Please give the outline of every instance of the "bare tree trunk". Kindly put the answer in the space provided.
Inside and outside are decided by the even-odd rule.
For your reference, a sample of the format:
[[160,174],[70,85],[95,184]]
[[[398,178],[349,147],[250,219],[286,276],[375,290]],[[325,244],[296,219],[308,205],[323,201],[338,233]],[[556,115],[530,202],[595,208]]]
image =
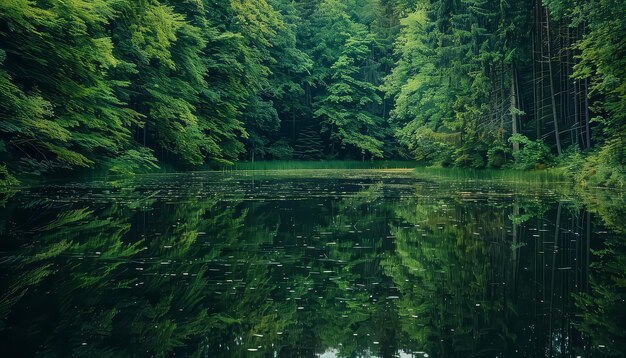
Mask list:
[[575,123],[576,121],[578,128],[579,126],[578,132],[580,135],[580,139],[583,147],[585,147],[584,132],[584,131],[579,110],[580,103],[578,95],[579,87],[580,87],[578,81],[574,81],[574,88],[573,92],[574,100],[574,109]]
[[588,80],[589,79],[585,78],[585,122],[586,140],[586,144],[587,150],[591,148],[590,128],[589,107],[589,103],[588,84]]
[[544,63],[543,59],[544,55],[543,34],[542,15],[541,6],[541,0],[536,0],[536,16],[537,24],[536,22],[537,34],[537,44],[539,47],[538,59],[539,63],[539,76],[538,80],[537,103],[538,104],[536,109],[537,113],[537,139],[542,139],[543,133],[543,110],[544,88]]
[[[517,110],[518,112],[517,106],[516,83],[515,68],[512,62],[511,69],[511,106],[510,110],[511,114],[511,121],[512,135],[518,134],[517,115]],[[519,151],[519,142],[516,141],[512,143],[512,147],[514,152]]]
[[535,62],[536,46],[535,35],[533,32],[532,39],[532,67],[533,75],[532,79],[533,89],[533,118],[535,123],[536,129],[536,139],[540,139],[541,134],[540,131],[538,112],[538,103],[537,99],[538,95],[537,86],[537,81],[536,66]]
[[[505,66],[504,61],[500,60],[500,77],[499,81],[500,87],[500,97],[502,100],[502,107],[504,107],[506,102],[506,93],[504,80],[505,74]],[[502,138],[503,142],[505,137],[506,139],[505,132],[505,116],[506,116],[504,108],[500,108],[502,109],[500,118],[502,135]]]
[[[570,122],[573,124],[570,127],[570,136],[572,145],[578,144],[577,132],[576,127],[578,127],[578,118],[576,118],[576,84],[571,82],[570,80],[572,76],[571,74],[572,68],[570,61],[571,55],[570,56],[571,42],[572,40],[569,26],[565,26],[565,73],[566,75],[565,80],[567,92],[567,100],[566,104],[567,112],[567,118],[571,118],[570,117],[572,113],[572,108],[571,104],[574,103],[574,120]],[[574,93],[573,97],[569,94],[573,92]],[[572,90],[569,90],[571,86]]]
[[546,14],[547,34],[548,56],[548,61],[550,86],[551,96],[554,127],[555,137],[557,147],[557,151],[560,156],[562,153],[560,139],[560,135],[558,123],[558,117],[556,103],[556,98],[554,84],[552,61],[552,54],[551,37],[550,24],[549,11],[547,7],[545,9]]

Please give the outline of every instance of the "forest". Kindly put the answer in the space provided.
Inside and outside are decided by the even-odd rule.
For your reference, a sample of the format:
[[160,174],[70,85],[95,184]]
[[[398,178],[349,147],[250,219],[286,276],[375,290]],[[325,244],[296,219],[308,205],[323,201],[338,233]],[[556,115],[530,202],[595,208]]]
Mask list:
[[535,170],[554,167],[569,173],[576,181],[587,185],[626,186],[626,3],[622,0],[234,0],[1,0],[0,11],[0,182],[6,186],[25,176],[75,175],[96,170],[114,174],[130,174],[151,171],[166,166],[181,170],[218,167],[240,161],[287,160],[349,160],[412,159],[430,166]]
[[0,0],[0,357],[62,356],[99,357],[295,357],[626,357],[626,0]]

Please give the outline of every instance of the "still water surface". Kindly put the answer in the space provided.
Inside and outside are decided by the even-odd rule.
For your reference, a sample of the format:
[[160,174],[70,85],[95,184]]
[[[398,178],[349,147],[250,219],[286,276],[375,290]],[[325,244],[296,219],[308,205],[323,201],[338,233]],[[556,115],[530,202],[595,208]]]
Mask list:
[[36,187],[0,197],[0,356],[101,357],[185,356],[206,357],[585,357],[622,356],[626,353],[626,201],[623,193],[612,191],[575,192],[564,185],[534,185],[418,179],[409,171],[352,171],[281,173],[200,173],[148,176],[119,181],[100,181]]

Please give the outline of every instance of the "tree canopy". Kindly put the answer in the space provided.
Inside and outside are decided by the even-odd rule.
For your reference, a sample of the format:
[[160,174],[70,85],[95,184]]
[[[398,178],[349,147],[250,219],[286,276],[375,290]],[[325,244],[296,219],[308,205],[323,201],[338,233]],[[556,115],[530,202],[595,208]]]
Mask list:
[[[212,1],[130,0],[105,1],[11,0],[0,3],[0,158],[9,173],[23,175],[101,169],[115,173],[136,173],[167,164],[181,169],[226,164],[241,160],[284,159],[414,159],[433,165],[481,168],[506,166],[532,168],[564,163],[572,167],[586,154],[587,164],[577,166],[582,181],[596,175],[598,183],[622,183],[626,164],[626,6],[622,1],[532,0],[505,2],[478,0],[223,0]],[[523,163],[520,158],[537,158],[537,150],[553,159]]]

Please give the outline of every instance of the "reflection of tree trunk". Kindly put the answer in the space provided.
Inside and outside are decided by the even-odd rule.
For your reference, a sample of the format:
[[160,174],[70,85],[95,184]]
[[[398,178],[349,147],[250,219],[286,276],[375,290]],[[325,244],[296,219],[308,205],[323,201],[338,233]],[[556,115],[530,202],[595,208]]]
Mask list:
[[591,228],[591,215],[588,210],[586,213],[586,249],[585,272],[585,290],[588,294],[589,290],[589,279],[590,273],[589,269],[590,265],[590,250]]
[[553,330],[553,321],[554,299],[554,290],[556,270],[556,259],[558,248],[558,243],[559,235],[562,204],[563,203],[559,202],[557,212],[555,227],[554,239],[553,252],[553,257],[551,271],[551,277],[550,300],[550,319],[549,317],[550,356],[552,355],[552,346],[553,342],[552,338]]
[[[513,220],[512,227],[512,244],[515,249],[514,251],[513,249],[513,254],[514,266],[516,266],[517,257],[518,249],[517,245],[518,233],[518,224],[516,224]],[[520,209],[518,204],[514,202],[513,207],[513,217],[515,218],[519,217]]]
[[[535,288],[534,293],[535,311],[533,312],[536,317],[543,316],[545,300],[545,276],[544,272],[545,268],[545,255],[543,249],[543,243],[544,239],[543,234],[538,230],[541,230],[541,223],[543,220],[543,215],[537,219],[536,231],[538,234],[537,240],[532,240],[535,246],[534,255],[535,260],[534,273]],[[544,329],[546,327],[542,324],[538,326],[538,337],[542,337],[545,336]]]
[[[510,278],[510,282],[507,282],[505,288],[507,291],[511,286],[513,300],[512,304],[517,305],[519,301],[518,298],[519,297],[518,292],[517,277],[519,273],[520,261],[518,258],[520,248],[518,244],[519,226],[517,223],[513,222],[512,225],[512,242],[514,249],[512,253],[513,257],[513,264],[512,277]],[[513,217],[518,219],[520,212],[519,203],[514,202],[513,207]],[[510,355],[510,351],[508,351],[506,356]]]

